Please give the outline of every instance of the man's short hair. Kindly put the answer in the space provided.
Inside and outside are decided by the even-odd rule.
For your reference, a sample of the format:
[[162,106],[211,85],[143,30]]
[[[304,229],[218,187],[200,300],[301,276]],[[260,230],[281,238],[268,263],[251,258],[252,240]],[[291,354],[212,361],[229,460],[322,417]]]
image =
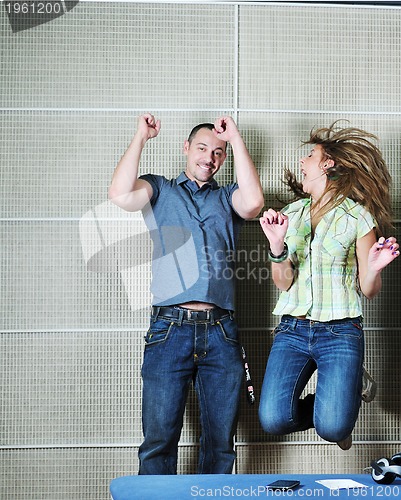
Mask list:
[[191,143],[193,139],[199,130],[205,128],[211,131],[214,129],[214,125],[211,123],[203,123],[194,127],[191,131],[188,137],[188,142]]

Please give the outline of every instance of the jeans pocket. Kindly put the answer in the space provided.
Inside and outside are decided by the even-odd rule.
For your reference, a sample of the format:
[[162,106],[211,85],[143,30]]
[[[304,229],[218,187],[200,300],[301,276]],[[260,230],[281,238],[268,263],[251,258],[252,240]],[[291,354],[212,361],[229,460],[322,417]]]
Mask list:
[[223,335],[224,340],[232,345],[239,346],[238,335],[238,328],[237,324],[235,320],[228,317],[222,320],[217,323]]
[[281,321],[272,332],[273,337],[275,337],[280,334],[285,334],[291,331],[292,331],[292,325],[288,324],[287,322]]
[[344,322],[340,322],[329,325],[329,330],[332,335],[337,336],[346,336],[353,337],[358,339],[362,338],[363,334],[363,328],[361,322],[357,319],[351,320]]
[[145,348],[148,347],[165,342],[169,336],[172,327],[174,323],[166,320],[157,320],[154,322],[152,322],[144,338],[145,340]]

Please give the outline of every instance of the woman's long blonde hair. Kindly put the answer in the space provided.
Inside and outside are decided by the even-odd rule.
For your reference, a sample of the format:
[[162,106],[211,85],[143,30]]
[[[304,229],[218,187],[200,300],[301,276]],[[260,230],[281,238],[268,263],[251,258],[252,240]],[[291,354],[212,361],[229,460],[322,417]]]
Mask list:
[[[381,152],[372,141],[377,140],[376,136],[363,130],[351,127],[345,128],[338,127],[338,120],[327,128],[321,128],[310,131],[310,138],[302,144],[320,145],[324,152],[324,159],[332,159],[335,165],[327,170],[328,183],[322,197],[330,192],[330,199],[321,209],[322,214],[326,213],[333,208],[341,203],[345,198],[349,198],[364,206],[376,220],[378,234],[385,234],[392,226],[392,215],[390,195],[391,177]],[[310,196],[302,190],[302,185],[293,173],[286,169],[285,176],[285,182],[298,199]]]

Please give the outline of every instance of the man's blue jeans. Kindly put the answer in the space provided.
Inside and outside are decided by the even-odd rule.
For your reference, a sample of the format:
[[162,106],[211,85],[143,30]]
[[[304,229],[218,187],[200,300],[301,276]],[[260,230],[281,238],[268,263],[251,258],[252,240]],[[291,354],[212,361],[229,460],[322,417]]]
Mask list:
[[[362,375],[364,352],[364,338],[361,318],[356,318],[322,322],[303,320],[290,316],[284,316],[275,331],[275,338],[268,360],[260,398],[259,417],[263,429],[270,434],[282,435],[315,427],[319,436],[330,442],[337,442],[346,438],[351,434],[358,416],[361,399]],[[300,394],[317,368],[317,381],[315,397],[310,395],[300,400]]]
[[140,469],[138,474],[177,474],[177,454],[188,390],[193,381],[199,402],[201,427],[200,449],[198,474],[218,474],[231,473],[235,457],[233,443],[238,417],[241,387],[244,377],[241,349],[237,337],[238,331],[236,322],[229,313],[216,322],[172,321],[162,317],[152,317],[150,327],[145,338],[145,349],[142,369],[143,389],[143,404],[142,417],[144,440],[139,450]]

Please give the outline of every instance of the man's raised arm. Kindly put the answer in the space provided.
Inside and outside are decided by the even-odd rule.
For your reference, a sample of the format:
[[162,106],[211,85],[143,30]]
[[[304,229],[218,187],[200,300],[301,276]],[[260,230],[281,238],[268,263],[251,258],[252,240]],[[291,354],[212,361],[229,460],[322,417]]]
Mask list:
[[264,204],[263,192],[258,174],[243,140],[234,121],[231,117],[225,116],[216,120],[215,125],[215,133],[217,137],[230,143],[233,151],[236,174],[236,178],[239,188],[233,194],[233,204],[236,211],[239,215],[245,219],[250,219],[254,218],[258,215]]
[[142,152],[147,141],[157,136],[160,130],[160,121],[155,119],[153,115],[149,114],[144,114],[138,118],[137,130],[127,150],[117,165],[113,175],[111,184],[108,191],[108,197],[113,203],[127,211],[134,211],[141,210],[149,201],[152,196],[152,188],[150,184],[144,180],[138,179],[139,165]]

